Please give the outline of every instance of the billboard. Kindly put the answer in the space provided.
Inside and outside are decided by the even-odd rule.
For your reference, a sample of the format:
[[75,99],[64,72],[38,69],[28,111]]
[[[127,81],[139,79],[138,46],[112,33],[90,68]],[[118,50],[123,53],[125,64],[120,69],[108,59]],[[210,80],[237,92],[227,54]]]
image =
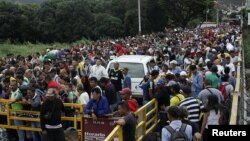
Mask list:
[[93,119],[88,117],[84,117],[84,141],[102,141],[111,133],[115,126],[116,126],[114,122],[117,121],[117,118],[100,118],[97,120],[93,120]]

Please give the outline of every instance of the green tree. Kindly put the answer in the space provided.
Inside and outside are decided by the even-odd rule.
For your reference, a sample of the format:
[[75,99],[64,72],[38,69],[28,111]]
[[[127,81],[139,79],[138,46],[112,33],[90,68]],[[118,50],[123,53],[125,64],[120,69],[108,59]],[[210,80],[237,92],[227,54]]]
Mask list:
[[37,26],[36,27],[37,30],[39,35],[38,40],[44,42],[51,42],[55,41],[56,30],[55,30],[57,26],[56,23],[56,13],[57,3],[54,1],[47,1],[41,4],[41,8],[37,11],[35,21]]
[[91,14],[90,6],[86,0],[76,0],[68,1],[64,0],[60,1],[56,1],[48,1],[43,3],[38,11],[36,21],[38,30],[41,34],[40,40],[44,42],[53,42],[57,41],[62,42],[72,42],[80,39],[84,37],[88,37],[87,38],[91,36],[91,28],[93,24],[94,20],[94,17],[92,13]]
[[31,24],[29,24],[29,20],[30,21],[32,17],[29,13],[31,13],[35,11],[36,9],[36,7],[32,7],[32,5],[26,7],[22,7],[22,5],[20,5],[4,2],[0,2],[0,38],[1,40],[5,40],[9,39],[14,42],[18,41],[22,42],[26,40],[31,39],[30,36],[33,35],[34,35],[34,30]]
[[143,9],[146,9],[142,12],[145,12],[145,15],[148,20],[148,21],[150,25],[147,29],[151,32],[160,31],[162,31],[167,24],[167,16],[164,12],[164,10],[160,7],[159,2],[159,0],[144,0],[142,4],[143,5]]
[[187,26],[188,22],[193,20],[199,17],[206,17],[205,14],[206,16],[207,9],[211,8],[214,5],[212,1],[214,0],[160,0],[160,4],[163,9],[165,10],[165,14],[169,16],[169,17],[172,21],[172,23],[168,23],[176,26],[182,27],[184,28]]
[[63,41],[70,42],[81,39],[83,37],[89,38],[87,37],[91,36],[91,33],[92,29],[91,28],[93,24],[94,20],[94,17],[90,10],[90,7],[86,0],[76,0],[72,1],[67,1],[61,2],[57,4],[56,15],[56,22],[57,26],[56,31],[57,35],[57,39],[62,42]]
[[99,13],[95,15],[95,36],[98,37],[110,37],[114,38],[123,36],[124,30],[124,28],[121,19],[118,18],[108,14],[104,13]]

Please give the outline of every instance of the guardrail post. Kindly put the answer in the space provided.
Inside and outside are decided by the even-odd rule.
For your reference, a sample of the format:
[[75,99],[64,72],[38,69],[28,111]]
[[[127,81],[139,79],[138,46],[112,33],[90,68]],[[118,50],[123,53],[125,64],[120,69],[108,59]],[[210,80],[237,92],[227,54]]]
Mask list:
[[118,139],[119,141],[123,141],[123,134],[122,127],[120,127],[118,131]]
[[7,116],[7,125],[10,126],[11,126],[10,113],[11,115],[10,109],[10,105],[7,101],[6,104],[6,108],[7,112],[6,110]]
[[75,111],[74,114],[74,128],[77,129],[77,116]]
[[146,115],[147,111],[146,113],[147,109],[146,107],[144,110],[143,108],[142,115],[143,124],[142,127],[142,135],[144,136],[146,132],[146,127],[147,119]]
[[85,137],[84,126],[85,122],[83,112],[81,108],[80,111],[80,118],[81,122],[80,126],[82,134],[81,132],[81,140],[84,141]]
[[[156,116],[157,117],[158,117],[158,102],[155,98],[154,106],[155,104],[156,110],[156,114],[155,112]],[[157,121],[158,118],[156,118],[155,121],[156,124],[158,124],[158,119]]]

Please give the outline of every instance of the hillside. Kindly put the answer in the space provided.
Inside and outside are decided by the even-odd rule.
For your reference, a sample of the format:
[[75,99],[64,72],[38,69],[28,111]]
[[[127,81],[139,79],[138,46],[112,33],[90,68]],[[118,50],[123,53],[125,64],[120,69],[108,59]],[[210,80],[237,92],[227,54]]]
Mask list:
[[43,2],[44,1],[46,0],[0,0],[1,1],[6,1],[16,3],[35,3],[39,4]]

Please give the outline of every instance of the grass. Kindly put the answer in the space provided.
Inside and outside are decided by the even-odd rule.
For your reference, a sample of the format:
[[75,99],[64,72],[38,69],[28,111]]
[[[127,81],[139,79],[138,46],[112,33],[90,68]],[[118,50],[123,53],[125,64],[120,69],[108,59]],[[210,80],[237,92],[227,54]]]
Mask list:
[[62,43],[44,44],[40,44],[42,43],[37,44],[33,44],[28,42],[23,44],[12,44],[7,41],[4,43],[0,43],[0,58],[5,57],[8,53],[12,53],[16,56],[18,55],[27,56],[35,53],[38,52],[42,51],[48,48],[55,48],[59,49],[64,48],[68,48],[73,45],[74,46],[80,44],[90,44],[92,41],[88,39],[84,38],[83,38],[80,40],[76,41],[72,43]]
[[27,56],[35,53],[41,51],[46,50],[44,49],[54,47],[59,48],[66,48],[70,46],[68,44],[64,44],[56,43],[52,45],[46,44],[33,44],[29,43],[21,44],[15,44],[3,43],[1,44],[0,45],[0,58],[5,57],[7,53],[12,53],[16,56],[18,55]]

